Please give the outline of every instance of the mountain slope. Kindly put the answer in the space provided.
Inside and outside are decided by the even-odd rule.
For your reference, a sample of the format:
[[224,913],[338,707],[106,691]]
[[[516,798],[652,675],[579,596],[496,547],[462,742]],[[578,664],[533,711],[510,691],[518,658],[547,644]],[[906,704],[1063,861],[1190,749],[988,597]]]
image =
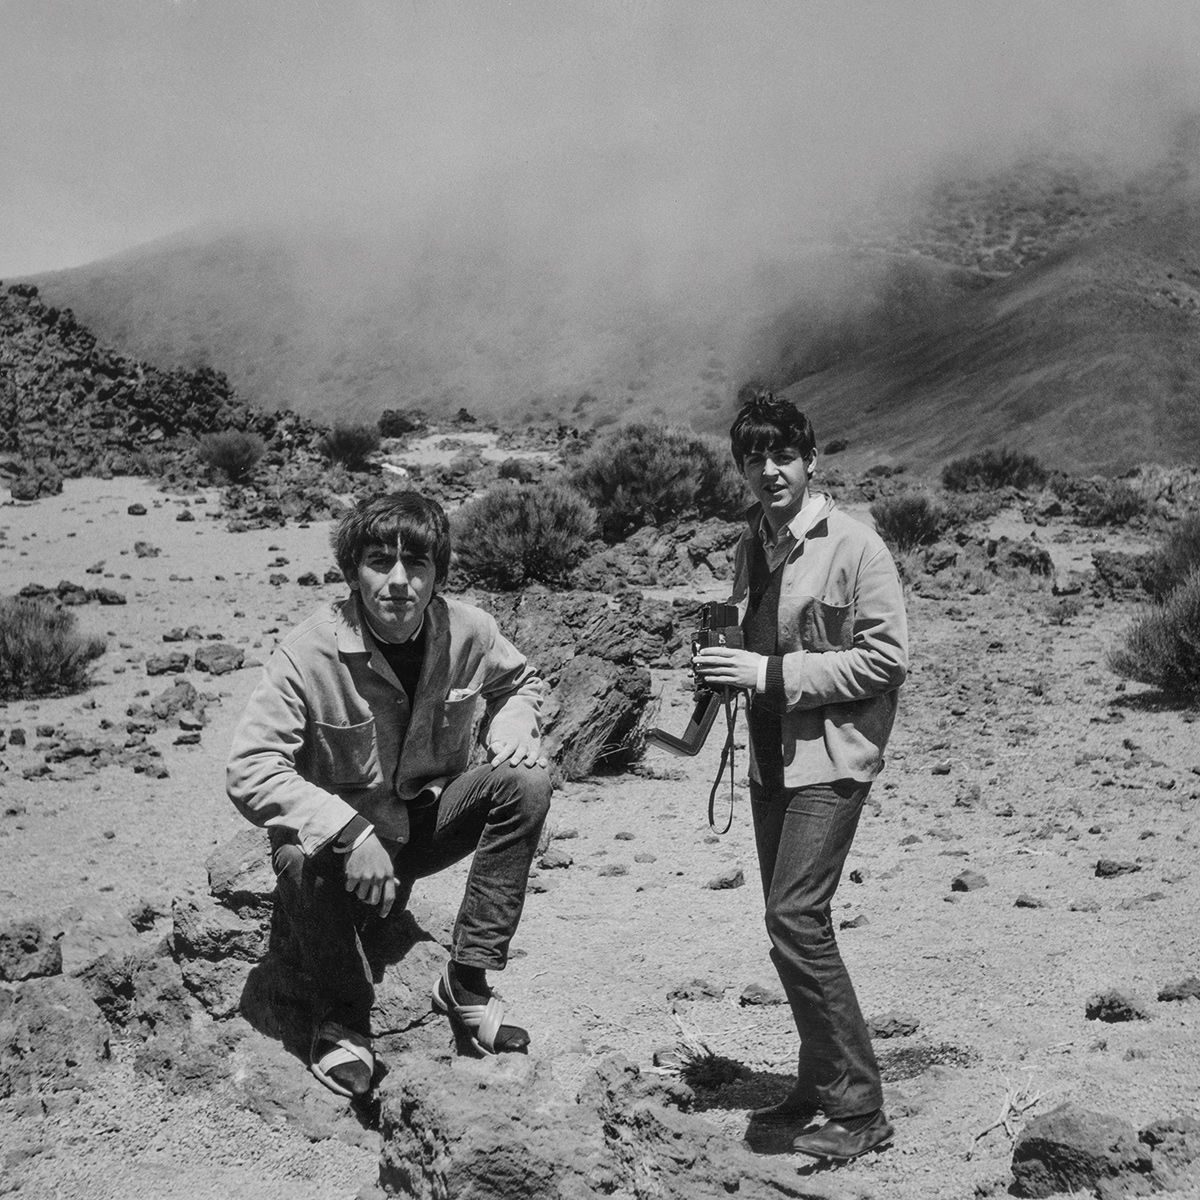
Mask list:
[[987,446],[1007,444],[1038,455],[1049,465],[1075,470],[1114,470],[1134,461],[1194,462],[1200,459],[1200,202],[1194,201],[1057,251],[1040,262],[972,296],[913,335],[889,337],[852,359],[795,383],[787,393],[808,410],[821,438],[845,437],[856,447],[871,446],[892,459],[925,466]]

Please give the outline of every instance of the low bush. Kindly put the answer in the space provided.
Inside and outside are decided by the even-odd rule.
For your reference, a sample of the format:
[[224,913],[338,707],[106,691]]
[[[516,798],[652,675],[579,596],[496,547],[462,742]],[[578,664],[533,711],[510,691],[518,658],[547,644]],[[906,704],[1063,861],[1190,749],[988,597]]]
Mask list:
[[1006,487],[1022,488],[1042,487],[1049,473],[1034,456],[1021,454],[1009,448],[989,449],[976,454],[953,460],[943,468],[942,484],[949,491],[969,491],[994,490]]
[[225,475],[230,483],[239,484],[246,480],[265,452],[265,442],[256,434],[235,430],[202,435],[197,452],[202,460]]
[[1144,495],[1124,481],[1099,477],[1080,479],[1056,474],[1050,481],[1050,488],[1057,497],[1072,506],[1075,518],[1081,525],[1093,527],[1108,525],[1122,525],[1148,512],[1152,506]]
[[380,447],[380,436],[378,428],[370,425],[354,424],[336,424],[317,441],[318,451],[332,462],[340,464],[351,470],[359,470],[365,466],[368,456]]
[[1193,515],[1184,519],[1174,528],[1154,555],[1150,564],[1147,577],[1147,588],[1156,599],[1163,600],[1194,571],[1200,566],[1200,515]]
[[903,493],[898,495],[880,498],[871,505],[870,512],[880,536],[896,550],[905,551],[937,541],[947,524],[947,518],[942,509],[925,495],[913,493]]
[[543,583],[553,586],[565,583],[574,567],[586,556],[596,525],[596,513],[582,496],[565,486],[525,487],[508,481],[494,486],[476,500],[467,503],[454,515],[454,539],[459,567],[468,578],[483,585],[510,591],[530,583]]
[[1177,587],[1126,631],[1122,645],[1110,653],[1108,659],[1110,667],[1122,676],[1157,687],[1163,692],[1195,702],[1200,700],[1200,566]]
[[79,634],[74,614],[43,600],[23,597],[0,598],[0,699],[7,700],[71,694],[82,690],[90,683],[92,662],[105,651],[104,639]]
[[624,426],[606,436],[590,450],[572,476],[572,483],[597,511],[602,538],[611,545],[640,528],[684,517],[735,519],[748,502],[748,494],[725,446],[713,439],[662,426],[641,423]]

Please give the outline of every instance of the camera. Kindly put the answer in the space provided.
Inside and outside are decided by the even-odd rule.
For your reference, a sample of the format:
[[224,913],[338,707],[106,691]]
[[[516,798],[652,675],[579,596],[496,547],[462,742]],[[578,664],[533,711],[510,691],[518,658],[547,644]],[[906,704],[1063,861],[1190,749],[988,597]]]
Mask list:
[[[648,730],[646,743],[680,756],[695,756],[703,746],[719,710],[735,689],[711,687],[704,684],[697,672],[692,683],[697,698],[689,723],[680,737],[659,728]],[[719,602],[710,602],[699,606],[698,627],[691,640],[692,658],[703,648],[726,646],[742,649],[744,642],[737,607]]]

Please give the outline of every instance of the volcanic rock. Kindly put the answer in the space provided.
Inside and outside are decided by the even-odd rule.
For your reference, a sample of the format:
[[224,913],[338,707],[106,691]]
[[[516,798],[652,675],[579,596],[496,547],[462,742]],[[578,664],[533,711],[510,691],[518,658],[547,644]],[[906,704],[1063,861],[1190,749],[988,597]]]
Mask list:
[[0,925],[0,981],[16,982],[41,977],[61,975],[62,970],[61,933],[52,933],[46,924],[28,920],[19,920]]

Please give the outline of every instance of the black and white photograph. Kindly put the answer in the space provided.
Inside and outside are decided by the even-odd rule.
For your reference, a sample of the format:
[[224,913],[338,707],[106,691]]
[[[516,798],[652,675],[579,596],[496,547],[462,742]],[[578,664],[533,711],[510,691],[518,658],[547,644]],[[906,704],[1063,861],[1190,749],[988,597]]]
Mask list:
[[1179,0],[0,0],[0,1196],[26,1200],[910,1200],[1200,1198],[1200,4]]

